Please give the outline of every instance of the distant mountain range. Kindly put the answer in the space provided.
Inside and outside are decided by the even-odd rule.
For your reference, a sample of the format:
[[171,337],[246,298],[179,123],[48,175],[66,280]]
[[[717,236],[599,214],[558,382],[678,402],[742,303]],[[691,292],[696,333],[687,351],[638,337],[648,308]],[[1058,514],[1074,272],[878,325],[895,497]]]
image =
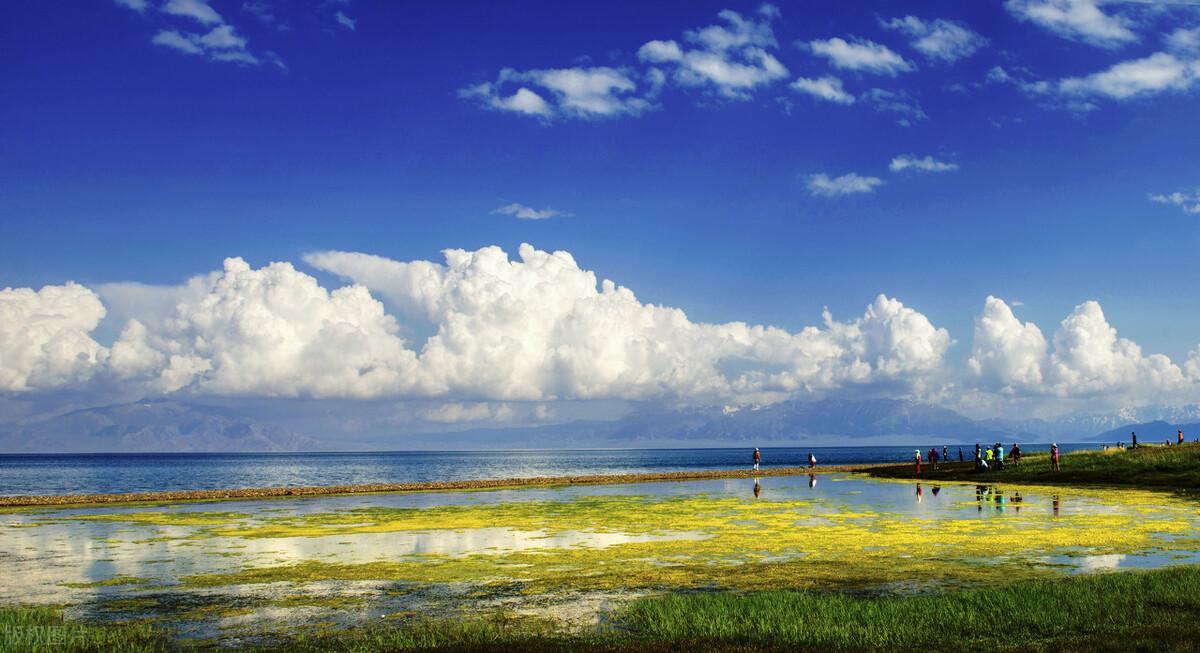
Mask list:
[[[1120,411],[1112,415],[1073,417],[1061,420],[974,420],[948,409],[914,401],[887,399],[827,399],[819,401],[786,401],[766,406],[662,408],[643,408],[621,419],[511,428],[484,428],[448,433],[388,436],[358,442],[354,448],[407,449],[589,448],[713,446],[733,446],[758,443],[827,445],[848,444],[972,444],[976,442],[1127,441],[1130,430],[1144,434],[1145,442],[1158,441],[1182,427],[1190,439],[1200,434],[1200,406]],[[0,451],[41,453],[64,452],[268,452],[348,448],[343,444],[300,434],[229,409],[160,399],[81,410],[0,430]]]
[[525,447],[630,447],[717,446],[758,443],[854,444],[963,443],[1022,440],[1037,441],[1040,435],[1026,430],[1005,429],[968,418],[952,410],[913,401],[886,399],[855,400],[828,399],[814,402],[788,401],[760,407],[696,407],[680,409],[642,410],[619,420],[581,422],[517,429],[481,429],[439,436],[440,446],[462,448],[513,446],[514,439]]
[[219,408],[197,406],[171,401],[148,401],[80,410],[20,426],[0,435],[0,451],[13,453],[106,452],[266,452],[309,450],[321,447],[317,440]]
[[1191,441],[1200,436],[1200,423],[1183,423],[1154,420],[1156,421],[1134,424],[1127,424],[1115,429],[1098,434],[1088,440],[1092,441],[1117,443],[1122,442],[1127,444],[1131,443],[1131,433],[1138,433],[1139,443],[1146,444],[1161,443],[1165,441],[1175,444],[1178,430],[1182,430],[1186,440]]

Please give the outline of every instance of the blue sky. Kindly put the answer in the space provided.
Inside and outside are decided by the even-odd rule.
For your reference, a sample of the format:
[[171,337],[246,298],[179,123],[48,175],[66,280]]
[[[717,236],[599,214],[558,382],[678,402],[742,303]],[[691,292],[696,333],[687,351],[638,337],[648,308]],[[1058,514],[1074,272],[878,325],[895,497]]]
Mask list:
[[[839,320],[853,319],[882,292],[915,309],[954,339],[943,358],[960,368],[973,351],[973,329],[989,294],[1000,298],[1049,338],[1078,304],[1095,299],[1120,335],[1181,365],[1199,343],[1198,267],[1191,260],[1200,242],[1197,93],[1200,70],[1200,8],[1191,3],[1103,3],[1080,0],[795,3],[766,9],[755,3],[448,3],[132,1],[83,3],[19,2],[5,4],[0,43],[4,103],[0,103],[0,286],[39,288],[72,280],[92,288],[116,281],[171,286],[241,256],[253,267],[288,260],[332,289],[348,276],[304,266],[303,255],[317,251],[365,252],[399,261],[441,260],[440,250],[498,245],[515,257],[519,243],[570,252],[581,267],[632,289],[641,302],[682,308],[693,322],[769,324],[794,332],[820,322],[824,306]],[[749,85],[719,84],[645,48],[653,40],[743,63],[764,54],[784,70]],[[579,112],[542,84],[545,70],[619,75],[633,90],[601,94],[602,110]],[[735,34],[736,23],[723,10],[752,25],[748,41],[726,50],[705,49],[701,29],[715,25]],[[796,82],[834,79],[841,86],[836,102],[792,88]],[[545,104],[541,114],[501,109],[523,88]],[[496,211],[514,204],[560,214],[535,221]],[[905,154],[946,170],[888,169]],[[915,44],[939,25],[966,40]],[[106,324],[96,338],[107,347],[122,325]],[[822,195],[815,175],[843,182]],[[865,192],[847,192],[855,180],[867,180]]]

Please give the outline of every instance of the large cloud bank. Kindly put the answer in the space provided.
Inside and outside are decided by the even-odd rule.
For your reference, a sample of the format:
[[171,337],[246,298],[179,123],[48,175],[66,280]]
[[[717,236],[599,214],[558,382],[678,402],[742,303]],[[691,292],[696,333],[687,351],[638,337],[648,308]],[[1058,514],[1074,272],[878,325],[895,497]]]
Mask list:
[[[478,400],[629,399],[715,399],[768,396],[880,383],[906,386],[938,373],[951,340],[948,332],[897,300],[880,295],[859,318],[841,323],[826,313],[823,325],[795,332],[743,323],[709,324],[692,322],[681,309],[641,303],[631,291],[579,267],[568,252],[545,252],[523,244],[515,261],[498,247],[445,251],[445,262],[399,261],[360,253],[322,252],[305,256],[306,263],[354,282],[330,291],[289,263],[273,263],[257,270],[239,258],[226,259],[223,269],[173,288],[118,284],[103,289],[132,314],[110,347],[101,346],[90,335],[106,312],[96,292],[75,284],[3,291],[0,372],[3,391],[22,392],[96,381],[134,384],[153,394],[187,392],[218,395],[344,397],[430,397]],[[432,335],[423,343],[407,342],[402,325],[427,328]],[[399,315],[392,316],[376,296],[387,300]]]
[[[0,393],[29,394],[64,388],[121,387],[152,396],[182,393],[220,396],[430,399],[458,407],[430,414],[437,419],[497,419],[495,403],[595,399],[748,402],[842,392],[884,394],[979,406],[1034,399],[1049,402],[1113,401],[1124,405],[1189,399],[1200,381],[1200,347],[1181,365],[1119,336],[1095,301],[1080,303],[1049,338],[1033,323],[1020,321],[1006,302],[990,296],[977,320],[966,370],[947,369],[946,354],[953,342],[948,331],[898,300],[881,294],[857,317],[841,322],[825,311],[821,324],[796,331],[739,322],[695,323],[679,308],[644,303],[630,290],[580,267],[567,251],[547,252],[523,244],[514,260],[498,247],[444,251],[444,261],[401,261],[363,253],[328,251],[305,255],[306,265],[348,281],[331,290],[288,262],[255,268],[238,258],[226,259],[223,268],[176,286],[105,284],[96,291],[77,284],[0,290]],[[94,332],[106,314],[106,302],[121,330],[109,347],[97,342]]]

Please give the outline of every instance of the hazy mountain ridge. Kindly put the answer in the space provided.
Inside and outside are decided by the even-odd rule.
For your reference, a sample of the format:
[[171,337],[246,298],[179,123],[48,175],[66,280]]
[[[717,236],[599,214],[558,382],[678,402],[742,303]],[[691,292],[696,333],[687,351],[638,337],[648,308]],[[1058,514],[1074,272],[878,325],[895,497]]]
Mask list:
[[272,424],[267,424],[222,408],[190,405],[172,401],[147,401],[79,410],[43,420],[24,424],[0,436],[0,450],[13,453],[110,452],[267,452],[313,450],[321,447],[318,441]]
[[234,409],[160,400],[85,409],[0,430],[0,451],[38,453],[79,452],[261,452],[329,449],[552,448],[712,446],[765,443],[855,444],[912,443],[971,444],[977,442],[1111,441],[1126,440],[1131,429],[1145,434],[1148,443],[1183,428],[1186,434],[1200,434],[1200,406],[1122,410],[1109,415],[1076,416],[1058,420],[975,420],[946,408],[909,400],[881,399],[859,400],[829,399],[817,401],[787,401],[765,406],[644,407],[623,418],[610,421],[595,420],[528,427],[486,427],[452,433],[398,434],[355,444],[319,440],[249,416]]

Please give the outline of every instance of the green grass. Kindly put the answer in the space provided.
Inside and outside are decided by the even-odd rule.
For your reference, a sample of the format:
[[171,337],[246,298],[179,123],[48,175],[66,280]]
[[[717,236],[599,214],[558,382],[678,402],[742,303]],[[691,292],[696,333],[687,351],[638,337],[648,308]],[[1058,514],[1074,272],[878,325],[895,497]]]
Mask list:
[[61,610],[50,607],[36,607],[9,606],[0,608],[0,653],[79,653],[102,652],[125,653],[148,653],[168,650],[168,641],[164,634],[145,626],[131,625],[98,624],[64,620]]
[[[789,591],[673,593],[642,599],[613,616],[609,625],[582,633],[561,633],[553,622],[505,613],[470,619],[382,620],[371,626],[339,630],[314,628],[249,648],[260,653],[336,651],[378,652],[385,651],[600,651],[617,653],[735,651],[1051,651],[1058,653],[1093,651],[1200,651],[1200,567],[1179,567],[1145,572],[1110,573],[915,596],[869,596],[835,592]],[[69,645],[39,648],[9,644],[2,651],[158,651],[165,648],[157,633],[138,626],[100,626],[60,621],[59,611],[43,608],[8,608],[0,611],[4,632],[53,627],[74,635],[57,639]]]
[[1200,444],[1188,443],[1180,446],[1144,446],[1137,449],[1071,452],[1060,456],[1060,472],[1053,471],[1048,453],[1025,454],[1021,465],[1007,464],[1004,470],[974,471],[972,462],[944,464],[941,470],[935,471],[926,463],[918,476],[913,465],[892,466],[875,468],[868,473],[876,477],[989,482],[1071,485],[1111,485],[1184,490],[1200,490]]
[[925,650],[1060,651],[1194,651],[1200,647],[1200,568],[1188,567],[1141,573],[1114,573],[1052,581],[1041,581],[924,596],[863,598],[844,594],[790,592],[676,594],[640,601],[629,611],[629,623],[641,639],[805,651]]

